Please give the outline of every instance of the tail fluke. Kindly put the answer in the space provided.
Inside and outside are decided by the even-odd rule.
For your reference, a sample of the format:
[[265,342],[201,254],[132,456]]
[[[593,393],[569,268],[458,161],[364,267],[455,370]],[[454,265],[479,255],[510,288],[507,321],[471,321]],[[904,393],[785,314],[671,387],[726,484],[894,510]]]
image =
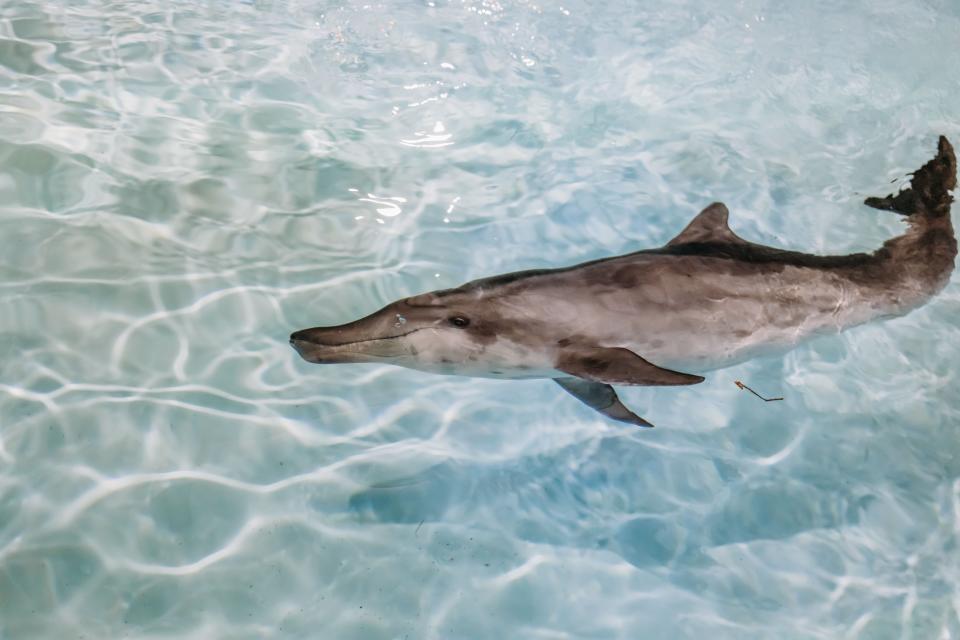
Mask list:
[[940,136],[937,155],[913,174],[910,187],[881,198],[873,197],[865,199],[865,204],[874,208],[893,211],[908,216],[919,214],[925,217],[938,217],[949,215],[950,207],[953,199],[950,193],[956,186],[957,164],[953,148],[945,136]]

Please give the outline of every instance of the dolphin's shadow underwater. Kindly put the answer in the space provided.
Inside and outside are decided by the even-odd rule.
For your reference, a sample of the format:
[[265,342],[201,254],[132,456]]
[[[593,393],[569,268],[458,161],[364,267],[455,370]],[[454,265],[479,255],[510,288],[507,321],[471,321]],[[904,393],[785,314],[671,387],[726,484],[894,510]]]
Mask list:
[[291,334],[290,343],[306,361],[317,363],[382,362],[438,373],[497,378],[549,378],[587,405],[612,419],[642,426],[653,426],[621,403],[611,385],[659,386],[696,384],[704,380],[700,373],[733,365],[765,352],[785,350],[814,335],[836,332],[879,318],[901,315],[924,304],[947,284],[958,251],[950,216],[957,167],[953,147],[941,136],[936,156],[913,174],[910,186],[896,194],[865,200],[865,205],[905,215],[909,229],[871,253],[822,256],[778,249],[746,241],[729,230],[727,208],[719,202],[708,206],[665,246],[563,268],[522,271],[473,281],[456,288],[430,292],[399,300],[364,318],[341,326],[311,328]]
[[[611,551],[639,568],[673,564],[686,570],[714,563],[704,551],[732,544],[786,539],[808,532],[858,525],[868,496],[861,486],[831,485],[830,490],[819,491],[812,483],[772,480],[739,459],[732,460],[721,453],[712,459],[652,454],[639,440],[623,432],[600,435],[587,446],[580,442],[546,452],[494,463],[444,461],[414,474],[358,490],[348,498],[348,509],[357,517],[373,523],[418,525],[451,522],[495,530],[531,543]],[[699,483],[723,484],[727,490],[714,494]],[[678,483],[684,484],[687,501],[675,501]],[[686,486],[689,476],[699,479]]]

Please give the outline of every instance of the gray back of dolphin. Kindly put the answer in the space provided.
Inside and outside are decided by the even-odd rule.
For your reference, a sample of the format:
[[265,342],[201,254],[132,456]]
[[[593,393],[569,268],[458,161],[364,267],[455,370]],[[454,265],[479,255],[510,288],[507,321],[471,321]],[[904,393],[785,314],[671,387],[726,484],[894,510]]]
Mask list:
[[688,385],[703,381],[700,373],[741,362],[766,351],[788,349],[811,335],[839,331],[880,317],[900,315],[926,302],[947,284],[958,251],[950,217],[951,191],[956,185],[956,160],[950,143],[941,136],[936,156],[913,175],[909,188],[882,198],[867,198],[866,205],[905,215],[909,229],[874,252],[822,257],[747,242],[729,230],[727,208],[718,202],[707,207],[665,246],[558,269],[523,271],[472,281],[462,286],[401,299],[366,317],[346,325],[312,328],[291,334],[290,342],[305,360],[316,363],[385,362],[436,373],[505,378],[549,378],[590,407],[617,421],[653,426],[623,406],[611,385]]

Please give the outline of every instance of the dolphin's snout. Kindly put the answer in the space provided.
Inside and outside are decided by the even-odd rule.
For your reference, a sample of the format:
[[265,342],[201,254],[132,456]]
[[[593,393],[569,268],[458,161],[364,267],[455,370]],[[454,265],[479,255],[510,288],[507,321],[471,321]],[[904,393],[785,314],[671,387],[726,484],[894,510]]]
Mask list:
[[300,330],[291,334],[289,338],[289,343],[298,354],[304,359],[311,362],[317,362],[316,357],[317,345],[309,339],[309,330]]
[[291,334],[289,338],[290,345],[296,346],[296,342],[312,342],[309,338],[309,330],[300,330]]
[[291,334],[289,340],[291,345],[296,348],[298,344],[305,347],[309,346],[317,348],[334,348],[346,345],[356,341],[355,337],[345,330],[350,325],[340,325],[342,326],[320,327],[315,327],[296,331]]
[[389,314],[378,313],[353,322],[336,326],[320,326],[296,331],[290,334],[289,343],[298,354],[306,361],[319,364],[357,362],[375,362],[380,358],[389,357],[393,358],[405,354],[408,350],[403,341],[404,334],[397,331]]

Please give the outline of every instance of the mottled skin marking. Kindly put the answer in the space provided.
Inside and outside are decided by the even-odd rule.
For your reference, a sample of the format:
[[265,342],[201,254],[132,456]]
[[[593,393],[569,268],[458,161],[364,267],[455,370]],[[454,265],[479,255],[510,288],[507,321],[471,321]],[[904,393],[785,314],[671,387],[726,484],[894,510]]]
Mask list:
[[[820,256],[759,245],[737,237],[727,226],[727,208],[718,202],[706,208],[680,234],[665,246],[563,268],[521,271],[473,281],[456,288],[426,293],[394,302],[370,316],[345,325],[304,330],[291,335],[291,344],[310,362],[387,362],[421,370],[463,375],[526,378],[549,377],[596,410],[620,421],[649,425],[620,404],[609,384],[691,384],[703,379],[681,371],[702,372],[740,362],[765,351],[787,349],[813,334],[834,332],[881,317],[903,314],[927,301],[947,284],[958,251],[949,214],[957,166],[951,145],[941,137],[937,156],[914,174],[910,188],[895,195],[867,200],[868,205],[905,214],[910,228],[872,253]],[[453,318],[468,318],[467,326],[454,326]]]

